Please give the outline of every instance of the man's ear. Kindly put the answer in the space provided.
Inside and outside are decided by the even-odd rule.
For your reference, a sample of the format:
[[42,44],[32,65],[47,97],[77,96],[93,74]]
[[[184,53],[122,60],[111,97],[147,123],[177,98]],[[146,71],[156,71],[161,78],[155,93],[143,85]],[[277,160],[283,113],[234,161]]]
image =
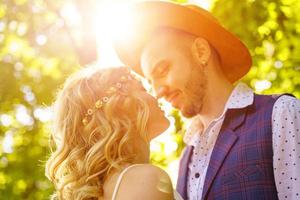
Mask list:
[[203,66],[203,67],[207,65],[208,62],[211,55],[211,49],[209,44],[208,41],[200,37],[199,37],[195,39],[192,45],[192,54],[195,60],[199,65]]

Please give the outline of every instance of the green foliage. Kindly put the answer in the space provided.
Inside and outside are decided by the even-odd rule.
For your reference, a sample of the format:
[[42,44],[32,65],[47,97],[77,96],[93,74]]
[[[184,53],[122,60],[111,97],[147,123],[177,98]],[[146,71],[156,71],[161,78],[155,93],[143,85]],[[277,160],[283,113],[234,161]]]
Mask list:
[[[86,53],[77,48],[79,43],[85,43],[77,40],[76,32],[74,37],[73,26],[69,26],[59,12],[60,6],[70,1],[58,0],[53,1],[31,0],[2,0],[0,4],[0,137],[0,199],[47,199],[54,189],[44,175],[44,162],[49,154],[48,142],[49,126],[49,107],[59,86],[70,73],[78,69],[80,60],[87,60]],[[225,26],[239,36],[251,50],[253,58],[253,67],[244,80],[260,93],[274,93],[289,92],[300,98],[300,43],[299,39],[300,25],[300,16],[297,12],[300,8],[300,0],[215,0],[212,11],[221,22]],[[159,151],[153,152],[151,158],[153,162],[165,168],[179,157],[181,151],[184,146],[181,136],[185,129],[185,124],[180,117],[177,111],[173,111],[171,115],[174,121],[175,125],[169,140],[178,143],[173,152],[166,154],[167,150],[172,143],[159,143]],[[86,3],[78,0],[74,2],[80,5]],[[182,0],[176,2],[187,2]]]
[[[182,134],[183,136],[185,128],[184,126],[184,122],[183,122],[178,110],[173,109],[169,116],[170,117],[174,120],[170,122],[174,123],[174,128],[171,133],[169,138],[164,140],[163,139],[161,143],[159,142],[158,141],[158,145],[160,145],[159,151],[153,151],[151,154],[151,161],[156,164],[159,165],[167,170],[167,166],[173,161],[177,159],[180,155],[183,148],[184,148],[184,144],[182,138]],[[176,148],[171,152],[167,154],[161,152],[170,152],[166,149],[169,148],[168,145],[172,145],[171,141],[177,143],[177,148]]]
[[[67,36],[66,32],[58,23],[60,19],[58,15],[53,11],[42,1],[36,0],[32,1],[20,0],[13,1],[0,1],[0,8],[0,117],[1,121],[0,134],[0,199],[47,199],[53,189],[51,185],[44,175],[44,162],[49,154],[48,143],[48,136],[49,130],[46,117],[49,113],[49,106],[53,100],[56,91],[59,85],[64,81],[65,77],[78,67],[77,57],[70,45],[70,41],[66,40]],[[10,148],[11,141],[13,141],[12,147]]]
[[248,0],[243,1],[235,0],[216,0],[212,11],[222,24],[241,38],[249,48],[253,57],[253,65],[250,71],[243,80],[253,87],[259,93],[290,93],[300,98],[300,42],[299,38],[300,30],[300,16],[298,11],[300,8],[300,1],[296,0],[266,0],[262,1]]

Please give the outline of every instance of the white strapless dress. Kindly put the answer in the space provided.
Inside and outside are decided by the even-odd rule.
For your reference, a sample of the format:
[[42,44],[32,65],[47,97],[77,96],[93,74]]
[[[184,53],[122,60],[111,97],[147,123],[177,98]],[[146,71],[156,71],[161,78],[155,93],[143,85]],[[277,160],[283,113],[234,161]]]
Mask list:
[[[121,180],[123,176],[126,172],[129,169],[135,166],[139,165],[141,164],[135,164],[130,166],[129,166],[122,171],[117,180],[116,187],[115,185],[114,191],[112,196],[112,200],[115,200],[116,199],[116,195],[120,185],[121,181]],[[178,193],[175,189],[173,193],[174,197],[174,200],[184,200],[179,193]]]

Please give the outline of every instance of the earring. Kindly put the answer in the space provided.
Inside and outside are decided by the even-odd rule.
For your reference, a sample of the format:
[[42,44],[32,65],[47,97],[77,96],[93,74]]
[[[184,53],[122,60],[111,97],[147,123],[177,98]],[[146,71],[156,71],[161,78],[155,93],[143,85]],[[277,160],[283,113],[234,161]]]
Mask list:
[[203,60],[201,61],[200,62],[201,66],[205,67],[207,65],[207,61]]

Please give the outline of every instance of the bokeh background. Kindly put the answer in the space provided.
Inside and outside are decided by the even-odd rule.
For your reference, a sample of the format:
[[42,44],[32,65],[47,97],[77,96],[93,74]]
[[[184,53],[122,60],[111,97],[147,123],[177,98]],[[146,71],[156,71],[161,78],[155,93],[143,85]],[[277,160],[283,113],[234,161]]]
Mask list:
[[[48,138],[51,121],[51,105],[57,90],[69,74],[92,62],[96,62],[100,67],[112,63],[114,56],[110,53],[111,49],[105,38],[105,24],[111,24],[113,19],[102,14],[109,11],[109,3],[123,3],[128,1],[74,0],[0,0],[0,7],[0,199],[10,200],[27,199],[48,199],[53,190],[51,183],[44,177],[44,165],[49,155]],[[211,11],[223,25],[240,37],[250,49],[253,57],[253,67],[243,80],[258,93],[290,93],[300,98],[300,0],[198,0],[190,1],[180,0],[176,2],[184,3],[188,2],[197,4]],[[167,103],[163,103],[173,125],[169,128],[167,132],[152,142],[151,147],[152,152],[151,157],[152,162],[168,171],[175,184],[179,157],[184,145],[182,137],[189,121],[181,117],[178,112],[170,107]]]

